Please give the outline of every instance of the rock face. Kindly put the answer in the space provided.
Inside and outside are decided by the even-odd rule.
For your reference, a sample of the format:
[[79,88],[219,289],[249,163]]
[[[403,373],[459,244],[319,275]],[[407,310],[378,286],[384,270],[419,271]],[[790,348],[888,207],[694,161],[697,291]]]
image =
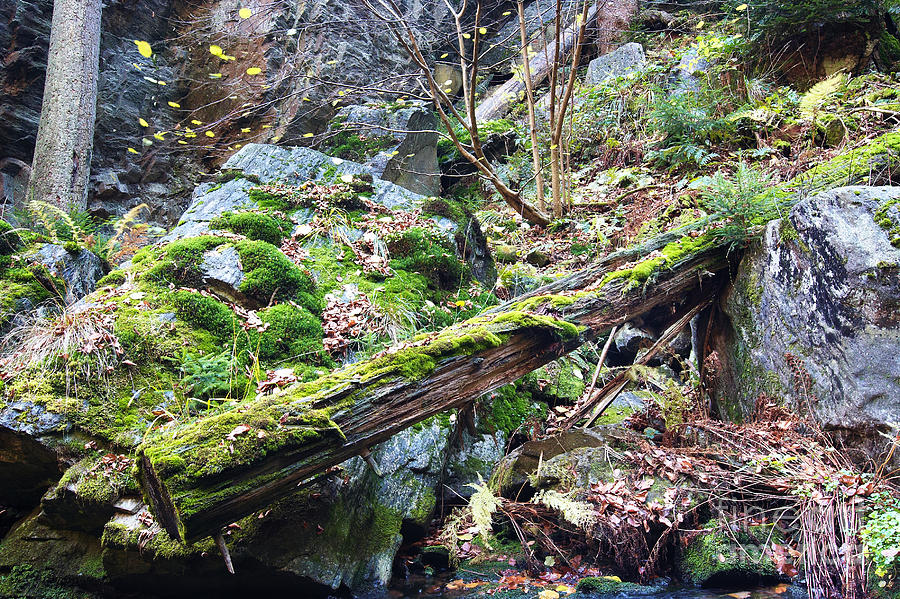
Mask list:
[[381,105],[356,105],[343,108],[335,117],[334,131],[351,132],[364,137],[378,136],[385,139],[390,145],[365,162],[374,176],[397,184],[413,192],[424,195],[440,195],[440,171],[437,161],[437,120],[434,113],[421,104],[399,109],[395,106],[386,107]]
[[618,77],[625,77],[639,70],[645,62],[646,58],[643,47],[639,43],[630,42],[613,51],[590,61],[585,79],[585,83],[589,85],[597,85]]
[[733,287],[723,299],[724,307],[733,324],[733,334],[719,345],[727,361],[724,386],[727,396],[735,399],[725,407],[739,418],[751,415],[757,394],[764,392],[780,398],[801,412],[811,412],[825,427],[856,432],[879,427],[896,419],[900,409],[900,362],[895,358],[900,344],[900,249],[891,244],[889,231],[900,223],[898,208],[899,187],[847,187],[813,196],[796,205],[785,219],[768,224],[762,241],[750,249],[740,265]]

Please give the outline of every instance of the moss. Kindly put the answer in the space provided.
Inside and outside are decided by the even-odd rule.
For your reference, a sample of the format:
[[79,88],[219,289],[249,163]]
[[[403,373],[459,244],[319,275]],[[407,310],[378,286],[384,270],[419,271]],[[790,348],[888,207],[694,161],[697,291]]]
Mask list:
[[522,424],[531,419],[538,419],[543,420],[547,414],[547,408],[545,404],[533,401],[531,393],[515,384],[508,384],[489,394],[488,399],[490,406],[490,414],[484,424],[494,430],[502,431],[508,436],[518,429]]
[[68,486],[72,486],[77,497],[80,502],[94,504],[102,504],[111,502],[126,493],[136,493],[140,490],[130,468],[121,471],[114,468],[105,469],[101,455],[86,458],[67,470],[56,486],[51,492],[58,497],[62,496]]
[[192,325],[209,331],[222,343],[229,341],[241,327],[230,307],[215,299],[192,291],[180,290],[170,294],[169,300],[179,318]]
[[233,213],[229,211],[209,222],[213,229],[226,229],[245,236],[252,240],[264,241],[274,245],[280,245],[284,237],[289,234],[290,222],[285,219],[277,219],[267,214],[250,211]]
[[592,576],[583,578],[579,580],[576,586],[576,592],[594,595],[617,594],[630,594],[646,592],[648,588],[635,583],[624,582],[616,576],[596,577]]
[[127,279],[127,275],[125,271],[121,270],[113,270],[100,279],[97,283],[97,288],[108,286],[116,287],[124,283]]
[[225,169],[219,173],[216,179],[218,183],[223,184],[235,179],[244,179],[259,186],[262,182],[261,180],[256,174],[245,174],[241,169]]
[[900,162],[900,132],[892,132],[879,136],[864,146],[841,154],[779,186],[779,197],[783,204],[792,204],[796,199],[786,191],[796,189],[810,194],[838,187],[857,184],[873,184],[871,177],[873,173],[886,173],[895,172]]
[[98,596],[79,588],[65,584],[57,579],[53,572],[49,570],[36,568],[30,565],[17,565],[12,568],[9,573],[0,576],[0,597],[13,597],[21,599],[89,599]]
[[164,531],[158,530],[151,536],[146,535],[149,529],[141,527],[133,528],[115,519],[105,525],[100,542],[104,548],[139,552],[147,559],[182,560],[199,555],[217,550],[211,538],[190,545],[186,545],[174,540]]
[[439,233],[420,227],[412,227],[400,233],[385,235],[384,241],[391,254],[397,257],[391,260],[391,268],[419,273],[427,279],[436,289],[458,289],[470,279],[469,267],[458,259],[451,243]]
[[143,264],[147,259],[157,258],[157,262],[143,273],[142,280],[168,284],[198,286],[202,284],[201,269],[204,259],[204,253],[226,243],[223,239],[207,235],[173,242],[166,247],[163,256],[149,254],[136,254],[132,261],[137,264]]
[[14,258],[6,262],[7,266],[0,266],[0,326],[6,323],[14,313],[25,308],[31,308],[53,299],[61,301],[65,293],[65,284],[63,280],[51,274],[44,265],[36,264],[13,265],[18,263]]
[[331,363],[324,352],[323,343],[324,334],[321,323],[318,318],[305,309],[288,304],[280,304],[259,312],[259,317],[268,327],[262,332],[251,330],[249,337],[250,351],[263,360],[299,360],[315,363]]
[[693,584],[716,586],[736,586],[756,583],[768,578],[776,578],[778,574],[772,559],[762,551],[765,546],[773,529],[771,525],[750,527],[747,531],[737,531],[733,536],[723,531],[728,524],[714,521],[706,525],[706,530],[693,539],[684,551],[679,561],[679,567],[685,580]]
[[277,301],[294,301],[314,314],[320,313],[322,309],[321,298],[316,295],[316,287],[309,273],[302,271],[277,248],[273,245],[264,241],[244,241],[236,244],[245,276],[239,287],[240,291],[264,304],[270,303],[273,299]]
[[896,198],[883,203],[874,214],[874,220],[887,234],[891,243],[895,247],[900,248],[900,198]]
[[329,155],[357,162],[362,162],[381,151],[394,147],[399,143],[390,135],[362,135],[358,132],[347,129],[339,128],[327,141],[320,150]]
[[0,220],[0,255],[7,255],[13,253],[21,244],[21,239],[17,231],[7,222],[1,219]]
[[900,61],[900,41],[886,29],[882,31],[878,47],[878,52],[883,62],[887,64],[892,65]]

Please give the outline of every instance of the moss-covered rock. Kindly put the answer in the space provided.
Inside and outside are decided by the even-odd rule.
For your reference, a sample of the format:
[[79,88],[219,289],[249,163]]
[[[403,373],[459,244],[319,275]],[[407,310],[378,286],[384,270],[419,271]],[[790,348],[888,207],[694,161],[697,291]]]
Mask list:
[[746,530],[732,531],[727,522],[712,521],[706,525],[705,530],[697,535],[684,550],[678,561],[680,572],[685,581],[696,585],[723,588],[743,588],[779,578],[773,559],[765,550],[773,542],[783,540],[779,532],[770,525],[753,526]]

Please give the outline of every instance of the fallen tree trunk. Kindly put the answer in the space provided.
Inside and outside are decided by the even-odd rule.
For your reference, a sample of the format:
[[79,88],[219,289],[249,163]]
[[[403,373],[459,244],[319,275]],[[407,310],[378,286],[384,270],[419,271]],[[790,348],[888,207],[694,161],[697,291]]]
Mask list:
[[670,244],[665,254],[650,258],[623,270],[599,267],[572,277],[556,294],[536,296],[510,304],[370,360],[349,367],[279,395],[263,397],[231,411],[159,435],[139,448],[142,487],[150,498],[158,520],[173,538],[191,541],[217,533],[220,528],[263,507],[311,477],[354,456],[402,430],[437,413],[459,407],[567,353],[598,334],[658,306],[679,300],[726,267],[725,255],[716,244]]
[[[526,89],[525,75],[518,74],[490,93],[477,107],[475,112],[476,122],[481,122],[501,118],[509,111],[511,106],[520,101]],[[538,86],[547,78],[557,60],[556,47],[555,41],[551,41],[529,61],[529,71],[531,75],[531,86]],[[564,60],[575,48],[581,23],[579,18],[571,24],[560,34],[559,47],[559,60]],[[599,4],[595,3],[589,10],[586,22],[591,23],[597,16]]]
[[[716,284],[710,280],[727,267],[727,240],[707,234],[695,238],[685,233],[706,226],[705,219],[690,226],[660,236],[642,245],[609,255],[595,265],[493,309],[483,315],[306,384],[246,403],[231,411],[158,433],[139,448],[141,484],[159,521],[173,538],[190,541],[217,533],[220,528],[271,503],[305,481],[436,413],[461,406],[559,357],[605,331],[664,304],[673,304],[690,293],[715,294]],[[892,180],[900,168],[900,133],[890,133],[873,140],[868,146],[842,155],[779,187],[771,218],[779,217],[798,197],[793,191],[815,192],[847,184]]]

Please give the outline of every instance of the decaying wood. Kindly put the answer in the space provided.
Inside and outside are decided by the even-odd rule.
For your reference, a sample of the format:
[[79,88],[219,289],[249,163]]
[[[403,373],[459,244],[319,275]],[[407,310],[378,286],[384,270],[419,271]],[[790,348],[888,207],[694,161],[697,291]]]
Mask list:
[[[674,304],[711,279],[728,265],[722,249],[711,247],[663,268],[639,285],[625,277],[607,277],[630,253],[620,253],[604,260],[602,264],[545,287],[527,303],[516,300],[492,310],[486,315],[444,331],[443,336],[489,318],[507,323],[511,315],[534,314],[551,322],[562,322],[582,328],[575,338],[561,338],[549,325],[509,323],[500,344],[470,353],[451,352],[437,357],[433,371],[415,381],[393,373],[351,381],[320,391],[314,403],[304,397],[286,396],[283,405],[271,397],[259,398],[252,403],[294,414],[299,404],[311,410],[352,403],[330,416],[340,434],[325,435],[274,452],[261,441],[258,454],[249,460],[231,459],[227,453],[216,455],[223,465],[212,472],[193,475],[186,483],[183,472],[176,475],[156,466],[193,453],[197,448],[172,443],[172,437],[193,438],[187,433],[203,434],[203,421],[150,440],[140,451],[141,482],[159,522],[173,538],[191,541],[215,534],[221,527],[250,514],[295,489],[298,485],[434,414],[457,408],[562,356],[609,329],[664,304]],[[574,301],[554,303],[553,299],[578,293]],[[229,451],[223,438],[221,452]],[[156,463],[147,457],[157,455]],[[252,432],[242,439],[253,438]]]
[[[604,412],[628,383],[627,369],[615,377],[595,394],[589,396],[580,408],[560,427],[564,430],[569,429],[586,415],[593,411],[585,425],[588,429]],[[666,346],[689,324],[690,320],[709,305],[712,300],[708,297],[697,304],[682,315],[659,337],[651,348],[634,363],[638,365],[646,365],[660,350]]]

